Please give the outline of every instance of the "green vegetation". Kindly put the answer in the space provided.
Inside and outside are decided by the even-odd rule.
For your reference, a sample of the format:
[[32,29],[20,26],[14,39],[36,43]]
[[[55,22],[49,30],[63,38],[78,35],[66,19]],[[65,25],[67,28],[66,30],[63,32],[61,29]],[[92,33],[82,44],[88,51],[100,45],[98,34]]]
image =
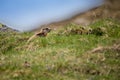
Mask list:
[[85,33],[81,34],[78,32],[74,32],[77,30],[81,30],[79,25],[71,24],[67,25],[64,29],[57,31],[53,31],[49,33],[47,37],[38,37],[32,40],[31,42],[27,43],[27,41],[33,34],[32,32],[20,33],[13,32],[9,33],[5,32],[0,32],[0,79],[3,80],[119,80],[120,74],[120,26],[120,22],[116,20],[108,19],[103,19],[105,20],[100,20],[88,26],[87,26],[85,30],[87,30],[87,28],[91,28],[92,32],[88,34]]
[[0,27],[1,29],[2,25],[0,22]]

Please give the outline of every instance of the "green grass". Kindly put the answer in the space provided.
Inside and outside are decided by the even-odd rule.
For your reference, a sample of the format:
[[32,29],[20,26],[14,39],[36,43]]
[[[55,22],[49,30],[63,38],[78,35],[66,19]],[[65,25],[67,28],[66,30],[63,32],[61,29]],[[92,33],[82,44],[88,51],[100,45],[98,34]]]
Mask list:
[[0,27],[1,29],[2,25],[0,22]]
[[[27,41],[33,34],[32,32],[20,33],[10,32],[12,33],[2,32],[0,34],[0,79],[3,80],[119,80],[120,72],[120,67],[119,69],[120,63],[120,46],[116,48],[112,46],[116,46],[120,45],[120,22],[110,19],[106,19],[95,22],[87,27],[94,29],[101,27],[103,28],[105,33],[101,36],[96,34],[97,33],[91,34],[83,34],[83,35],[71,33],[69,30],[78,28],[77,29],[82,28],[79,26],[74,24],[70,24],[66,26],[67,27],[59,31],[53,31],[46,37],[38,37],[32,40],[31,42],[27,43]],[[93,52],[91,51],[99,47],[105,47],[105,49],[103,49]],[[111,47],[113,48],[108,48]]]

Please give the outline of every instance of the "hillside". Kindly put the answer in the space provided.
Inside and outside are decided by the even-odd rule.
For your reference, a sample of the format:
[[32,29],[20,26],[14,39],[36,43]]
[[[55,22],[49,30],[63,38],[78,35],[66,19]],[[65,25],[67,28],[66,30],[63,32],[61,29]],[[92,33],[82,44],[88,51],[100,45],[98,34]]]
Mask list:
[[[69,24],[65,26],[65,28],[56,31],[52,31],[45,37],[37,37],[28,43],[27,42],[28,39],[34,34],[33,32],[17,33],[0,32],[0,79],[3,80],[119,80],[120,74],[119,65],[120,67],[120,24],[119,20],[115,19],[102,19],[91,24],[86,27],[74,24]],[[86,31],[90,31],[89,33]]]
[[[71,19],[59,22],[52,23],[47,25],[43,25],[42,27],[51,27],[52,31],[45,37],[41,37],[37,36],[32,39],[33,40],[28,41],[31,37],[35,35],[34,32],[35,31],[29,32],[20,33],[17,31],[7,27],[6,25],[0,24],[0,80],[119,80],[120,76],[120,22],[120,4],[119,6],[120,0],[106,0],[105,4],[99,7],[78,15],[71,18]],[[38,28],[35,32],[40,30]]]
[[[106,0],[105,3],[104,5],[103,3],[103,5],[93,9],[85,12],[83,13],[77,14],[79,15],[74,16],[71,18],[67,20],[59,22],[55,22],[50,24],[43,25],[42,27],[50,27],[56,29],[58,29],[65,26],[67,24],[72,23],[82,25],[88,25],[95,22],[96,21],[100,19],[109,18],[117,19],[120,20],[120,14],[119,16],[120,12],[120,4],[119,6],[120,0]],[[39,31],[39,27],[38,29],[35,29]],[[40,27],[41,29],[41,26]]]
[[9,27],[1,23],[0,24],[0,32],[6,32],[10,33],[11,32],[16,32],[14,33],[19,32],[17,30],[9,28]]

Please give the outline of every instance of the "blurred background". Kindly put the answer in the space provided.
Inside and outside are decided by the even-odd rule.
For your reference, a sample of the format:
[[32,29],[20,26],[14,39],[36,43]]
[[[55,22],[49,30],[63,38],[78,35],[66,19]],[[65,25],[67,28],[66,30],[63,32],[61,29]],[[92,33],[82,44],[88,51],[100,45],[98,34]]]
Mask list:
[[13,1],[7,0],[1,0],[0,11],[0,22],[14,29],[21,31],[26,31],[35,30],[33,29],[39,30],[39,28],[44,27],[58,28],[62,27],[67,24],[72,22],[73,23],[81,25],[87,25],[101,18],[107,18],[107,17],[111,18],[115,18],[120,19],[120,5],[119,7],[120,0],[63,0],[65,1],[57,0],[20,0],[11,0]]

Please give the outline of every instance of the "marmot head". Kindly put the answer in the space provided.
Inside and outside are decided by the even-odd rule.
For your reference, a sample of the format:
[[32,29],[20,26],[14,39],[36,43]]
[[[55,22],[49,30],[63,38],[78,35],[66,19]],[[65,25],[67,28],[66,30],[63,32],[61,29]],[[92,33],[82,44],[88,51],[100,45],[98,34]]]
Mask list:
[[49,28],[44,28],[43,27],[42,32],[48,33],[52,30]]
[[35,35],[40,36],[47,36],[47,34],[52,30],[49,28],[43,28],[43,29]]

